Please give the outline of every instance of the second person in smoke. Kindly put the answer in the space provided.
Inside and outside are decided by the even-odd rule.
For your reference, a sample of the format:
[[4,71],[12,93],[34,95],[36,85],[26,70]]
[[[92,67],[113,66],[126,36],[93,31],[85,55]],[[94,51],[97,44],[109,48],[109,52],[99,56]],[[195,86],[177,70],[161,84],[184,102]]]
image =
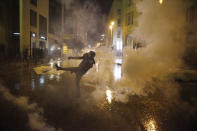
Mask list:
[[56,63],[56,68],[57,70],[61,70],[70,71],[71,73],[75,73],[76,77],[75,81],[77,90],[77,95],[80,96],[80,80],[83,75],[91,68],[92,68],[95,63],[94,56],[95,58],[96,53],[94,51],[90,51],[90,52],[83,54],[83,56],[77,57],[68,57],[68,59],[82,59],[82,61],[79,65],[78,67],[72,67],[64,68],[57,66],[57,65]]

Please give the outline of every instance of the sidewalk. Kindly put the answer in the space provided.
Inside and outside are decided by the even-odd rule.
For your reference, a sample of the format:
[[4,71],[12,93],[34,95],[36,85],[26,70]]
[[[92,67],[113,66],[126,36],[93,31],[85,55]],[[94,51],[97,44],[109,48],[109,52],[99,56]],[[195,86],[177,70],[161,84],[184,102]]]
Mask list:
[[44,64],[48,63],[46,61],[45,63],[41,61],[35,62],[31,60],[29,61],[15,60],[8,60],[10,61],[5,61],[0,63],[0,73],[6,72],[4,71],[7,70],[11,71],[15,70],[19,70],[23,68],[32,68],[32,70],[34,66],[35,67],[38,65]]

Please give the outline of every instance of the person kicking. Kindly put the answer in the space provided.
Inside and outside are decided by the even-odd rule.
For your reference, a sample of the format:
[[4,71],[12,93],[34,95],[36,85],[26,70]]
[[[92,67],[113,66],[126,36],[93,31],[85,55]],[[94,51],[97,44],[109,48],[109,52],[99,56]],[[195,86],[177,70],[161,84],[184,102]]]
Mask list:
[[55,65],[57,70],[71,71],[69,72],[74,73],[75,73],[76,76],[75,81],[76,86],[77,90],[77,96],[80,97],[80,80],[83,75],[91,68],[92,68],[95,63],[94,56],[95,58],[96,53],[94,51],[90,51],[90,52],[83,54],[83,56],[77,57],[68,57],[68,59],[82,59],[82,61],[79,65],[78,67],[73,67],[63,68],[58,66],[57,64]]

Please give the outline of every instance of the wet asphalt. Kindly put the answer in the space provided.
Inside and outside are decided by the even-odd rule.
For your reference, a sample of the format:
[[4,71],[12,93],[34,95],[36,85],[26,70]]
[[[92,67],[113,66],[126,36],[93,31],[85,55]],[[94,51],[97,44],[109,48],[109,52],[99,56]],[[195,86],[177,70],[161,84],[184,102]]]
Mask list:
[[[137,95],[129,95],[129,101],[125,103],[112,100],[109,102],[109,96],[105,95],[98,101],[91,96],[96,89],[96,85],[92,84],[85,84],[85,80],[81,82],[81,97],[77,97],[75,91],[76,93],[73,74],[65,73],[61,75],[48,75],[50,74],[40,75],[36,74],[33,68],[39,65],[16,62],[17,63],[12,63],[1,65],[0,69],[0,82],[2,87],[7,88],[12,95],[18,98],[22,96],[28,98],[29,104],[36,103],[38,107],[43,110],[40,114],[43,118],[43,122],[50,126],[51,130],[76,131],[82,130],[87,131],[163,131],[191,131],[197,129],[196,121],[197,123],[197,81],[192,79],[183,79],[178,76],[175,77],[175,81],[177,81],[179,85],[178,93],[177,97],[171,98],[166,98],[166,94],[159,88],[145,96]],[[1,91],[0,94],[0,130],[5,131],[25,131],[44,130],[37,125],[33,125],[39,128],[33,128],[29,124],[29,111],[22,108],[8,99],[7,100]],[[188,78],[194,78],[197,74],[184,74]]]

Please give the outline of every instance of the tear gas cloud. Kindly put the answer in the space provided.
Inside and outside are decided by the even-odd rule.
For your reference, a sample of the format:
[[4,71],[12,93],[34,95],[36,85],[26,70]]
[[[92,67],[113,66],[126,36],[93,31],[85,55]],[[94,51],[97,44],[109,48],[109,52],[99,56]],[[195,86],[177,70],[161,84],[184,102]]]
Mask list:
[[[137,2],[137,9],[140,14],[137,19],[138,25],[134,30],[131,37],[136,41],[145,44],[146,46],[136,51],[129,49],[128,56],[124,58],[123,69],[123,78],[118,83],[114,83],[113,73],[114,57],[112,50],[106,47],[101,47],[96,50],[96,62],[99,63],[97,72],[96,66],[88,72],[88,74],[83,77],[81,81],[81,90],[82,96],[80,100],[81,107],[76,110],[91,111],[89,107],[92,103],[95,104],[95,101],[99,101],[106,97],[105,93],[108,88],[112,90],[112,100],[123,102],[128,102],[128,96],[133,94],[142,95],[147,95],[147,94],[155,91],[155,88],[159,88],[164,95],[172,101],[174,100],[178,94],[177,88],[178,84],[168,77],[168,75],[177,71],[183,66],[182,57],[184,53],[186,44],[185,39],[186,30],[185,29],[186,23],[185,12],[189,4],[182,0],[176,0],[164,1],[163,5],[161,5],[154,0],[145,0]],[[30,103],[27,97],[17,97],[13,95],[6,89],[1,86],[0,92],[6,100],[11,102],[27,112],[29,127],[33,130],[38,130],[55,131],[55,128],[47,123],[43,115],[44,110],[35,103]],[[53,85],[48,84],[48,88],[45,93],[48,99],[54,103],[61,105],[66,105],[75,101],[71,92],[74,90],[74,75],[68,75],[68,71],[62,81],[62,87],[58,88],[53,88]],[[94,19],[98,15],[92,14],[85,8],[81,7],[81,9],[76,9],[75,13],[81,21],[80,25],[83,33],[87,28],[93,32],[97,32],[97,23],[95,23],[98,18]],[[90,94],[83,87],[86,82],[93,83],[94,86],[90,86],[95,90]],[[91,22],[87,23],[89,17],[93,18]],[[73,2],[65,0],[66,4],[70,4]]]
[[29,127],[33,130],[44,131],[55,131],[57,130],[48,124],[46,122],[42,114],[43,114],[43,109],[39,107],[38,106],[36,103],[30,103],[28,97],[23,96],[17,97],[11,94],[9,90],[1,85],[0,86],[0,93],[3,97],[6,100],[16,105],[19,109],[23,110],[27,113],[28,119],[28,123]]
[[68,10],[70,8],[72,3],[73,3],[73,0],[63,0],[65,1],[61,1],[64,6],[65,4],[65,6]]
[[[135,41],[146,44],[146,46],[136,51],[132,50],[128,51],[128,57],[124,58],[123,69],[123,78],[118,83],[114,84],[112,69],[114,64],[114,57],[111,49],[103,47],[96,50],[96,60],[99,64],[99,70],[95,74],[96,66],[87,73],[89,74],[82,78],[81,85],[88,81],[96,84],[95,91],[92,92],[92,96],[95,100],[99,100],[103,98],[107,88],[111,88],[114,94],[113,96],[116,101],[127,102],[128,100],[128,96],[134,94],[141,95],[145,95],[150,92],[154,91],[154,86],[164,91],[165,96],[170,97],[177,95],[177,89],[176,91],[177,84],[172,80],[165,78],[170,74],[176,72],[179,68],[183,66],[182,58],[185,48],[185,36],[186,32],[185,28],[186,24],[185,12],[189,4],[182,0],[174,0],[164,1],[163,5],[161,5],[154,0],[145,0],[137,2],[137,9],[140,14],[137,19],[138,25],[133,31],[132,36]],[[3,95],[5,99],[13,103],[27,112],[29,121],[29,126],[34,130],[44,130],[50,131],[57,130],[45,122],[43,115],[43,109],[39,108],[37,104],[30,104],[30,103],[27,97],[17,97],[13,95],[6,89],[2,87],[0,91]],[[82,7],[72,8],[76,17],[73,21],[76,21],[80,19],[79,24],[81,28],[79,28],[80,32],[86,32],[88,31],[97,34],[98,19],[104,19],[104,16],[98,13],[100,9],[92,7],[95,7],[89,2]],[[64,92],[58,88],[56,89],[51,87],[47,93],[52,96],[63,105],[66,91]],[[74,84],[69,82],[75,77],[66,75],[70,79],[62,84],[67,87],[73,88]],[[71,8],[72,0],[64,0],[67,9]],[[147,83],[154,85],[146,90]],[[156,78],[160,81],[155,83],[154,78]],[[88,109],[85,106],[83,108]]]
[[[159,88],[167,98],[170,98],[178,95],[178,91],[177,89],[178,85],[169,75],[177,71],[184,66],[182,59],[186,48],[186,44],[187,44],[185,40],[187,32],[186,27],[186,10],[190,4],[183,0],[176,0],[166,1],[165,0],[163,4],[159,4],[159,2],[154,0],[145,0],[141,1],[136,1],[137,10],[140,15],[136,18],[137,25],[132,32],[132,37],[137,43],[142,43],[146,46],[135,51],[130,49],[125,48],[124,56],[123,69],[123,78],[119,82],[114,85],[110,85],[111,88],[115,88],[114,93],[115,100],[123,102],[128,102],[128,95],[136,94],[139,95],[146,95],[149,93],[154,92],[156,88]],[[102,78],[103,74],[99,77],[105,82],[107,78],[104,77]],[[108,71],[110,74],[109,70],[105,70],[105,75]],[[100,90],[98,90],[98,95],[100,94]],[[103,52],[104,54],[108,54],[107,52]],[[104,90],[106,88],[102,86]],[[96,95],[96,92],[93,93]]]
[[[154,0],[145,0],[141,1],[135,0],[136,4],[139,15],[135,21],[137,25],[132,31],[132,37],[137,43],[142,43],[146,46],[135,51],[130,49],[126,52],[124,52],[124,56],[123,71],[123,77],[120,82],[114,84],[113,73],[113,64],[114,57],[112,51],[109,49],[98,49],[96,55],[96,61],[99,62],[99,71],[96,73],[91,73],[91,69],[88,73],[88,75],[84,76],[81,83],[88,81],[97,83],[95,91],[92,96],[100,99],[103,95],[108,87],[111,88],[115,88],[115,94],[117,91],[117,95],[115,95],[115,100],[125,102],[128,100],[128,95],[134,94],[143,95],[147,95],[147,93],[153,92],[155,88],[159,88],[164,91],[163,93],[170,97],[178,93],[176,89],[177,83],[168,77],[168,75],[178,71],[183,65],[182,58],[184,54],[186,45],[187,44],[185,40],[186,36],[186,10],[190,4],[183,0],[178,0],[164,1],[163,4],[159,4],[159,2]],[[73,21],[78,21],[79,28],[78,29],[79,33],[89,32],[98,33],[97,28],[98,23],[98,19],[105,19],[99,12],[99,8],[92,8],[96,7],[89,1],[80,6],[76,4],[75,6],[69,6],[73,4],[73,1],[67,1],[63,4],[70,5],[65,8],[73,10],[73,14],[71,16],[74,18]],[[154,87],[152,86],[147,89],[147,85],[149,86],[154,84]],[[159,80],[161,82],[155,82],[155,79]],[[172,92],[169,95],[168,92]],[[129,57],[124,57],[127,55]]]
[[[54,23],[50,25],[50,28],[55,29],[57,34],[62,34],[63,31],[64,35],[73,35],[72,37],[75,39],[69,39],[65,38],[65,43],[73,47],[68,47],[70,48],[75,48],[80,49],[88,46],[89,45],[95,45],[96,41],[104,30],[101,28],[105,21],[105,15],[102,14],[100,9],[95,3],[95,1],[88,0],[84,1],[68,0],[66,0],[61,2],[64,8],[64,19],[61,24],[61,19],[55,19],[57,18],[52,19],[52,23]],[[57,25],[60,25],[63,24],[63,28],[57,28]],[[53,45],[53,42],[49,43]],[[62,44],[61,41],[60,44]],[[76,43],[77,40],[77,45]]]
[[96,87],[92,94],[91,95],[94,99],[94,100],[98,101],[103,100],[104,97],[105,99],[105,92],[108,88],[112,87],[114,81],[113,74],[113,69],[112,71],[114,64],[113,60],[114,58],[114,54],[112,50],[112,49],[103,46],[103,47],[98,48],[96,51],[96,55],[95,59],[96,63],[92,69],[88,71],[88,75],[85,75],[82,80],[82,84],[84,82],[95,83],[95,86],[93,87]]
[[[180,67],[184,66],[182,60],[186,44],[185,40],[186,30],[186,18],[185,13],[187,8],[189,4],[182,0],[177,0],[165,1],[161,4],[154,0],[145,0],[137,2],[137,10],[140,14],[137,20],[138,26],[133,30],[132,36],[136,42],[145,44],[146,46],[136,51],[128,51],[129,54],[124,66],[124,79],[119,83],[125,87],[129,87],[132,88],[132,92],[138,94],[144,94],[144,88],[148,82],[153,82],[154,78],[162,80],[166,78],[166,76],[172,73],[177,71]],[[172,84],[166,85],[165,83],[166,88],[172,88]]]

